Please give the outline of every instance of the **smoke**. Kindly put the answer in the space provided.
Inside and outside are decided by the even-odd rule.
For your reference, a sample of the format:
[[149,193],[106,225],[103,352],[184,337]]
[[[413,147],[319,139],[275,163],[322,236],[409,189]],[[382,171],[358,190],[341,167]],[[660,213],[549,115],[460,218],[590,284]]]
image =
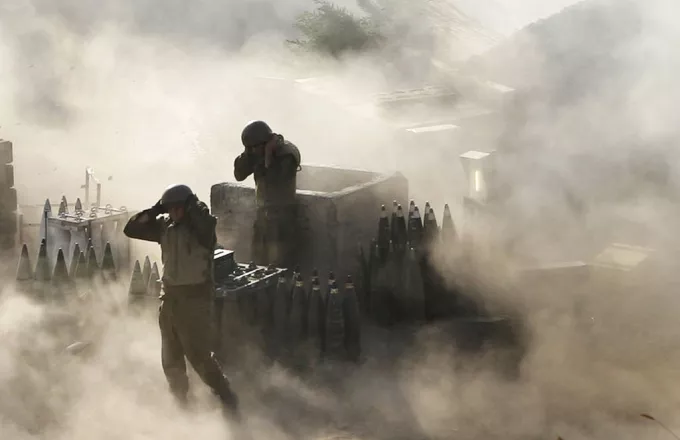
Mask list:
[[[95,302],[76,315],[52,306],[47,308],[32,303],[6,288],[2,298],[0,323],[3,337],[2,352],[3,366],[0,377],[6,399],[2,402],[0,431],[4,438],[20,439],[39,438],[90,438],[95,437],[118,438],[127,437],[142,438],[151,434],[179,438],[193,432],[215,436],[226,429],[215,415],[208,412],[191,416],[179,411],[168,399],[161,398],[167,391],[160,372],[158,338],[150,319],[134,319],[123,316],[112,319],[110,311]],[[94,350],[82,357],[71,355],[64,350],[75,340],[82,337],[93,338]],[[116,294],[118,290],[111,291],[100,286],[99,294]],[[89,323],[78,322],[89,317]]]
[[[671,121],[677,107],[678,82],[672,78],[677,58],[668,51],[679,41],[674,22],[678,6],[672,2],[584,1],[517,34],[465,68],[522,91],[509,106],[506,130],[498,145],[498,191],[505,198],[493,225],[471,224],[481,254],[485,242],[498,239],[508,247],[495,246],[474,274],[486,284],[477,289],[489,308],[510,304],[526,317],[531,336],[530,352],[523,362],[523,375],[530,389],[537,390],[545,419],[537,422],[552,426],[565,438],[647,438],[642,425],[634,422],[643,407],[654,407],[677,424],[671,410],[678,395],[672,379],[677,353],[671,344],[678,327],[671,312],[677,306],[672,273],[677,270],[677,241],[673,232],[677,208],[677,125]],[[595,267],[587,277],[576,270],[524,280],[506,276],[502,269],[509,263],[521,266],[580,260],[592,261],[613,241],[654,248],[644,264],[627,272]],[[441,270],[460,275],[461,270],[446,266]],[[625,255],[617,255],[617,264],[627,266]],[[612,429],[617,420],[621,428]]]
[[[104,199],[114,204],[144,205],[170,181],[183,181],[194,186],[203,199],[207,199],[210,184],[230,178],[233,158],[242,149],[238,135],[243,124],[251,119],[264,118],[289,138],[303,145],[315,145],[305,149],[305,160],[322,162],[328,151],[346,150],[359,156],[357,162],[368,155],[355,145],[373,129],[367,123],[349,138],[345,129],[329,122],[343,118],[345,110],[314,97],[296,96],[293,82],[260,79],[256,76],[295,79],[312,73],[281,46],[285,36],[265,33],[251,36],[240,52],[225,49],[216,42],[220,37],[205,41],[154,32],[128,31],[126,22],[109,17],[104,21],[98,8],[89,31],[85,33],[68,9],[56,18],[39,8],[37,3],[34,11],[25,4],[3,16],[3,28],[9,44],[3,47],[3,66],[7,66],[7,82],[3,82],[3,95],[8,98],[0,113],[3,120],[3,135],[23,147],[16,152],[18,190],[23,203],[42,203],[44,195],[59,199],[60,194],[52,194],[54,179],[58,179],[60,190],[68,194],[79,194],[84,166],[91,165],[104,184]],[[146,184],[149,196],[139,197],[139,184]],[[328,109],[321,114],[313,109],[320,104]],[[178,25],[184,22],[179,11],[175,16]],[[106,190],[114,185],[117,192],[115,196]],[[77,8],[76,18],[88,10]],[[41,176],[40,182],[32,182],[34,174]],[[366,65],[360,73],[369,73]],[[66,182],[63,176],[75,176]]]
[[[660,1],[642,5],[634,1],[592,1],[575,5],[559,16],[536,25],[499,47],[493,62],[500,60],[507,70],[481,67],[494,78],[524,90],[513,108],[513,118],[503,138],[502,179],[511,188],[513,232],[518,235],[530,230],[535,238],[537,229],[546,232],[544,247],[549,251],[574,247],[578,251],[594,252],[614,239],[654,247],[667,243],[668,215],[677,208],[672,195],[676,190],[678,170],[675,165],[677,129],[670,116],[677,103],[678,84],[671,78],[676,59],[668,53],[678,35],[665,19],[673,3]],[[506,63],[513,55],[519,59],[516,65]],[[579,239],[570,234],[576,230],[584,234]],[[532,243],[530,252],[536,252],[536,243]],[[577,27],[580,32],[567,32]]]
[[[233,376],[252,425],[259,438],[313,438],[333,430],[357,431],[365,438],[648,438],[663,434],[637,414],[649,411],[669,425],[678,424],[672,410],[680,395],[675,385],[676,300],[669,280],[675,265],[657,262],[674,254],[678,11],[674,2],[586,1],[569,10],[592,9],[594,15],[574,15],[543,33],[524,33],[501,45],[479,64],[466,64],[471,72],[520,89],[508,112],[476,130],[488,134],[480,146],[472,134],[452,146],[447,139],[433,141],[429,151],[417,140],[404,142],[394,119],[383,117],[365,96],[392,88],[392,77],[382,58],[356,57],[339,63],[290,54],[281,41],[294,36],[291,23],[295,15],[311,6],[305,1],[249,2],[98,2],[5,0],[0,10],[0,135],[15,142],[16,183],[21,203],[39,204],[80,195],[84,166],[92,166],[103,183],[103,202],[139,209],[153,203],[169,182],[185,182],[208,200],[210,184],[231,179],[233,157],[240,152],[239,129],[251,118],[269,120],[273,127],[300,146],[304,161],[385,171],[403,169],[410,181],[412,193],[421,202],[454,203],[465,189],[456,155],[468,149],[504,149],[500,173],[506,188],[513,188],[501,235],[530,261],[589,259],[614,240],[658,248],[655,264],[663,269],[640,275],[634,287],[599,284],[585,289],[570,278],[556,285],[538,282],[510,290],[518,281],[497,268],[505,259],[498,255],[489,268],[477,267],[478,294],[491,311],[509,307],[521,313],[529,334],[527,351],[513,379],[498,373],[503,351],[494,347],[472,360],[453,345],[447,327],[423,330],[417,334],[368,330],[365,351],[381,354],[359,369],[321,372],[305,381],[275,368],[258,368],[255,377]],[[152,316],[133,319],[93,308],[88,312],[100,321],[88,329],[97,343],[95,353],[83,359],[62,353],[75,334],[54,334],[50,310],[29,302],[6,288],[0,305],[0,431],[3,439],[219,436],[226,429],[204,389],[198,395],[205,405],[189,415],[178,410],[170,402],[160,367],[157,326]],[[480,5],[461,4],[461,9],[503,33],[566,5],[567,2],[497,2],[484,16],[473,14]],[[324,94],[306,93],[290,79],[322,76]],[[411,123],[450,118],[444,110],[420,109],[409,113]],[[442,272],[451,279],[462,271],[444,265]],[[463,50],[465,44],[458,39],[452,45]]]

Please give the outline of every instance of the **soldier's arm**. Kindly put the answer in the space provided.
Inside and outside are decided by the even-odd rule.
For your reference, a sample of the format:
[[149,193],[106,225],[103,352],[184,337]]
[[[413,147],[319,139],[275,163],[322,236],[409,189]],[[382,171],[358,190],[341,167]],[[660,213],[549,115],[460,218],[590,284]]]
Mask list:
[[301,156],[299,150],[296,145],[289,141],[283,141],[282,136],[276,156],[281,165],[278,168],[280,174],[279,179],[287,180],[293,178],[300,169]]
[[253,159],[251,155],[247,154],[247,152],[244,152],[237,156],[234,162],[234,176],[238,182],[245,180],[249,175],[253,173],[254,169],[254,163]]
[[162,231],[162,221],[157,218],[159,214],[153,207],[133,215],[128,221],[123,232],[129,238],[160,243]]
[[294,156],[290,155],[286,155],[279,158],[281,165],[279,169],[280,174],[280,178],[286,180],[291,179],[295,176],[298,171],[298,164]]
[[205,203],[198,201],[192,204],[191,204],[187,212],[189,219],[189,223],[196,236],[197,239],[201,245],[209,249],[214,249],[216,244],[216,229],[217,218],[211,215],[209,209]]

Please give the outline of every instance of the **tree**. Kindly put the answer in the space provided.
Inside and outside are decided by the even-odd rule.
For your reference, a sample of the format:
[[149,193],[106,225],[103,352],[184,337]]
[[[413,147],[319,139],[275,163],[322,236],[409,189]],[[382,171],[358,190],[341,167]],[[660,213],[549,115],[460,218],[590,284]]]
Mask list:
[[317,7],[315,11],[302,13],[296,20],[295,26],[306,39],[289,40],[289,43],[295,46],[332,56],[338,58],[348,53],[354,53],[375,50],[381,47],[384,41],[383,37],[376,27],[371,19],[356,17],[344,8],[335,5],[326,0],[313,0]]

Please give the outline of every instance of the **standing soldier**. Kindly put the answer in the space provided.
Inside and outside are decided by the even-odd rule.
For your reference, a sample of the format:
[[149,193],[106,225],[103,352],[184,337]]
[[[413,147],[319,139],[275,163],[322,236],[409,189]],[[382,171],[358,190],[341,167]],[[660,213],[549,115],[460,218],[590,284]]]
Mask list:
[[154,206],[131,217],[124,229],[124,234],[131,238],[159,243],[161,247],[163,270],[162,278],[163,290],[159,315],[159,322],[162,344],[162,366],[171,391],[181,406],[186,407],[189,384],[186,370],[185,357],[201,378],[221,401],[227,416],[238,419],[238,401],[212,350],[213,340],[213,329],[211,323],[211,314],[214,297],[213,267],[214,249],[216,245],[216,218],[210,214],[208,207],[200,201],[187,185],[172,185],[167,188],[160,199]]
[[241,137],[245,151],[234,160],[234,175],[237,181],[243,181],[253,173],[256,186],[257,211],[252,240],[252,258],[257,264],[264,265],[272,264],[280,267],[291,268],[297,263],[297,244],[299,240],[297,230],[296,175],[300,169],[301,157],[297,147],[281,135],[274,133],[267,123],[260,121],[252,121],[243,129]]

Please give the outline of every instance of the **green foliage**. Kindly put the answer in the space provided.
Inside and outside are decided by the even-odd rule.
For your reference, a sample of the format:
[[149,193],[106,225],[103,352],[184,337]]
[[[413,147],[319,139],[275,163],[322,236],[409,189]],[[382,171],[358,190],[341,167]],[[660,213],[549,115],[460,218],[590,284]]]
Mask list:
[[384,39],[370,19],[356,17],[344,8],[335,5],[326,0],[313,0],[317,7],[315,11],[302,13],[296,20],[295,26],[306,39],[289,41],[293,45],[316,52],[330,55],[337,58],[347,53],[369,51],[380,47]]

